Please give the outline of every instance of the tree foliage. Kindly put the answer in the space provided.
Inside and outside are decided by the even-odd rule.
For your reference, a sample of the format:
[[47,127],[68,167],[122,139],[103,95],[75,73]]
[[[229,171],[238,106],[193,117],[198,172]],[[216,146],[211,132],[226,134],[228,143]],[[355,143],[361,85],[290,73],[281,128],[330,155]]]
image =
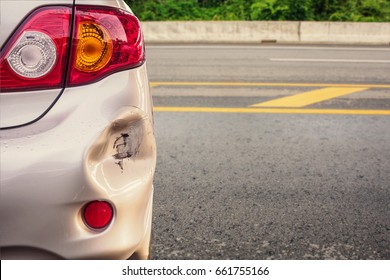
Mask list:
[[130,6],[137,16],[142,20],[156,21],[165,20],[301,20],[332,21],[343,21],[390,22],[390,0],[141,0],[125,0]]

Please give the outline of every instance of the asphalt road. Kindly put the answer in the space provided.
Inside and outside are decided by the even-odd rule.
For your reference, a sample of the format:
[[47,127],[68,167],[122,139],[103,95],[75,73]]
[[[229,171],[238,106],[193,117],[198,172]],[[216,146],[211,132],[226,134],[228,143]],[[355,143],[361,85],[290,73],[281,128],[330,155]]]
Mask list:
[[[148,66],[156,110],[155,119],[158,156],[155,184],[153,258],[158,259],[390,259],[390,48],[360,47],[226,46],[147,46]],[[308,104],[291,105],[291,100],[280,99],[312,91]],[[318,91],[324,89],[328,99],[317,101]],[[334,98],[328,97],[339,89],[348,91]],[[265,104],[271,100],[281,100],[276,107]]]

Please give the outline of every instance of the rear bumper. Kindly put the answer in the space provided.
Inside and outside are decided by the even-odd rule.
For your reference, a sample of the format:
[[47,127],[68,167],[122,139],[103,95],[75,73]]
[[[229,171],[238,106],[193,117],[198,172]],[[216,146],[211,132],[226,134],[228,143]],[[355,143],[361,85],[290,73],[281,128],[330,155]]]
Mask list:
[[[124,259],[139,249],[150,232],[153,194],[153,178],[156,160],[156,148],[150,109],[150,100],[143,98],[149,94],[147,84],[145,85],[144,69],[135,69],[114,75],[97,84],[95,92],[91,86],[66,91],[55,106],[41,121],[27,127],[1,132],[1,194],[0,199],[1,259],[13,258],[30,259],[40,258],[93,259]],[[102,231],[93,231],[84,224],[81,215],[81,210],[85,204],[92,200],[105,200],[111,202],[114,207],[114,219],[108,228]],[[124,83],[133,81],[131,91],[122,84],[118,84],[118,77]]]

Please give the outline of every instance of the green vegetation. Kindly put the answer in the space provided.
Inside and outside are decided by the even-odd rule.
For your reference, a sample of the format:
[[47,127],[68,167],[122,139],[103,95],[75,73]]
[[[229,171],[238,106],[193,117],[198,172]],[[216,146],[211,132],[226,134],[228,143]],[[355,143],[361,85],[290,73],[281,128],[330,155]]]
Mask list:
[[148,21],[177,20],[304,20],[327,21],[353,21],[376,22],[390,22],[390,0],[141,0],[125,0],[141,20]]

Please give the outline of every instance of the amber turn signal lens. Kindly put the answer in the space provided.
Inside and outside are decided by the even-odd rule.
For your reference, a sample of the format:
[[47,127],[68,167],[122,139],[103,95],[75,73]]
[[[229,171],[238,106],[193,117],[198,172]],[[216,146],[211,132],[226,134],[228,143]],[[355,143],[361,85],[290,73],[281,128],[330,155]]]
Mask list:
[[92,5],[76,5],[75,11],[73,37],[71,53],[71,60],[66,85],[68,87],[89,84],[100,80],[114,73],[124,70],[128,70],[142,65],[145,61],[144,44],[141,27],[137,18],[129,12],[121,9]]
[[89,22],[85,22],[79,25],[78,34],[78,43],[76,53],[76,62],[75,66],[79,71],[86,72],[94,72],[99,70],[106,66],[110,60],[112,56],[113,45],[110,37],[108,33],[105,28],[94,23]]

